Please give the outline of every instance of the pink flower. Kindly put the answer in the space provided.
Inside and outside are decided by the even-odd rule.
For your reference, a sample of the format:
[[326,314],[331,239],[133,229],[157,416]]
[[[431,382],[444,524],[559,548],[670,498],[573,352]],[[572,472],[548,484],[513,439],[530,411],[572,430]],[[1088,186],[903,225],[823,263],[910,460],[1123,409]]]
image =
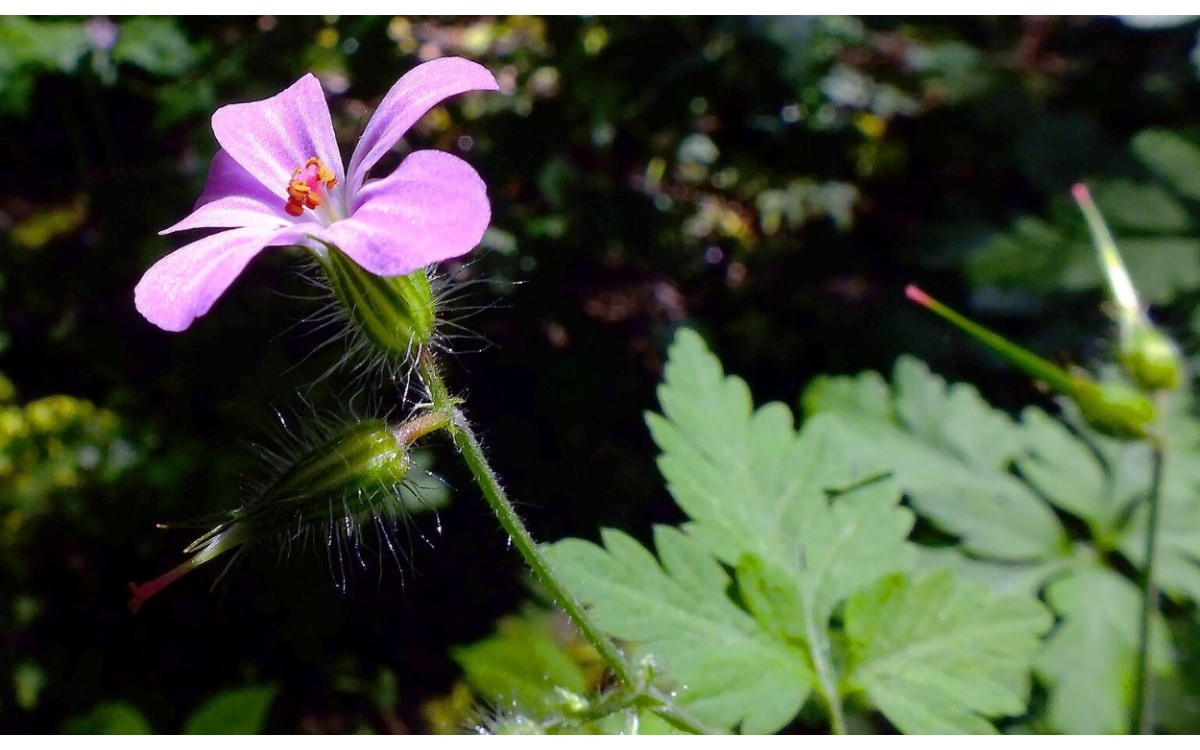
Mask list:
[[436,262],[465,254],[478,245],[491,217],[484,184],[472,167],[453,155],[433,150],[414,151],[386,178],[367,181],[368,172],[422,115],[447,97],[471,90],[498,90],[494,76],[482,66],[462,58],[440,58],[415,67],[394,85],[375,111],[344,170],[323,91],[317,79],[310,73],[279,94],[265,100],[224,106],[214,113],[211,127],[221,148],[214,157],[204,190],[192,214],[160,234],[199,228],[223,229],[178,249],[151,266],[135,289],[135,306],[151,322],[168,331],[182,331],[211,307],[261,249],[300,244],[319,254],[332,244],[369,272],[386,277],[404,274]]

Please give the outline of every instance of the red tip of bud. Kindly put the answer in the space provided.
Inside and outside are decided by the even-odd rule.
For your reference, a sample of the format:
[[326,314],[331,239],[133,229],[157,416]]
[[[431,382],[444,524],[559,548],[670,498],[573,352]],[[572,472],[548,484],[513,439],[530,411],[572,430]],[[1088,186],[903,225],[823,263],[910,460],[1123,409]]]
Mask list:
[[161,576],[146,583],[140,585],[130,582],[129,587],[133,594],[129,604],[130,613],[136,614],[144,603],[153,596],[171,583],[198,566],[194,559],[190,559]]
[[931,297],[914,285],[911,284],[906,286],[905,293],[908,299],[922,306],[928,307],[933,301]]
[[129,587],[133,595],[128,605],[131,614],[137,614],[141,606],[153,593],[147,593],[135,583],[130,582]]
[[1091,202],[1090,192],[1086,185],[1081,182],[1072,186],[1071,191],[1072,195],[1076,202],[1082,204]]

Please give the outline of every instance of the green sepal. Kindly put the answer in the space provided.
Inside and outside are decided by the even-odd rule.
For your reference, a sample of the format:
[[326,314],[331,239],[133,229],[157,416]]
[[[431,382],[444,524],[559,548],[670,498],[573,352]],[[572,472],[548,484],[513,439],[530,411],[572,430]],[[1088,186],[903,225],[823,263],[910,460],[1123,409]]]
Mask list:
[[326,252],[317,255],[319,265],[346,317],[367,342],[389,358],[401,360],[412,356],[433,338],[436,323],[436,304],[426,269],[419,269],[406,275],[394,276],[377,276],[364,269],[334,246],[326,245]]
[[1147,391],[1173,390],[1182,383],[1184,372],[1183,355],[1174,340],[1143,317],[1142,321],[1123,334],[1120,343],[1119,358],[1125,370],[1139,387]]

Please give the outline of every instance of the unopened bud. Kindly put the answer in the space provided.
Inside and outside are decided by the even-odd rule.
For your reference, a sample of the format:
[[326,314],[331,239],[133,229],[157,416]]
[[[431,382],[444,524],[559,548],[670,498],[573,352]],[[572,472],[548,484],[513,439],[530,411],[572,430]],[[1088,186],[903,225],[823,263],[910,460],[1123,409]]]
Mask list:
[[432,340],[436,324],[436,303],[427,272],[423,268],[403,276],[382,277],[368,272],[335,247],[327,246],[327,251],[318,259],[321,269],[350,324],[370,345],[390,359],[400,361],[407,359]]
[[1183,378],[1184,368],[1182,352],[1172,338],[1144,318],[1140,323],[1123,332],[1120,343],[1119,358],[1126,371],[1138,386],[1148,391],[1170,390],[1179,386]]
[[1123,439],[1142,439],[1148,437],[1157,416],[1157,411],[1152,400],[1139,390],[1115,383],[1097,383],[1083,376],[1075,376],[1075,387],[1070,396],[1077,406],[1080,414],[1089,426],[1102,434]]
[[1184,370],[1182,354],[1174,341],[1151,322],[1140,300],[1115,240],[1086,186],[1080,183],[1072,187],[1072,193],[1084,216],[1112,297],[1120,330],[1119,360],[1137,386],[1147,391],[1176,388],[1182,380]]
[[930,310],[1024,371],[1075,402],[1083,418],[1090,426],[1103,434],[1126,439],[1141,439],[1149,436],[1149,430],[1156,418],[1156,409],[1152,401],[1143,393],[1135,389],[1112,383],[1098,383],[1080,372],[1070,372],[1008,340],[958,313],[911,284],[906,289],[906,294],[910,300]]
[[381,420],[363,420],[344,425],[308,447],[286,463],[249,503],[230,514],[229,518],[190,544],[184,551],[190,558],[163,576],[141,585],[131,585],[134,594],[129,606],[134,613],[149,598],[175,580],[208,561],[253,542],[271,538],[287,540],[302,538],[318,523],[339,534],[356,535],[360,529],[382,517],[389,522],[410,510],[399,493],[411,466],[410,446],[418,437],[444,426],[446,419],[432,412],[395,427]]

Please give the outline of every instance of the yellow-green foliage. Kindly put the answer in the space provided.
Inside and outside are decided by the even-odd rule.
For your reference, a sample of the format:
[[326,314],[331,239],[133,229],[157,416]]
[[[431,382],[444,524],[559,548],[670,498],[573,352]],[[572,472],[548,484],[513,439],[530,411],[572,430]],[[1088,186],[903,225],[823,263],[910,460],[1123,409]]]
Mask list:
[[56,493],[79,488],[92,477],[106,477],[129,463],[133,456],[132,448],[120,438],[118,420],[115,414],[88,401],[65,395],[52,395],[23,404],[15,403],[16,392],[8,379],[0,374],[0,547],[14,542],[19,531],[30,519],[49,512]]

